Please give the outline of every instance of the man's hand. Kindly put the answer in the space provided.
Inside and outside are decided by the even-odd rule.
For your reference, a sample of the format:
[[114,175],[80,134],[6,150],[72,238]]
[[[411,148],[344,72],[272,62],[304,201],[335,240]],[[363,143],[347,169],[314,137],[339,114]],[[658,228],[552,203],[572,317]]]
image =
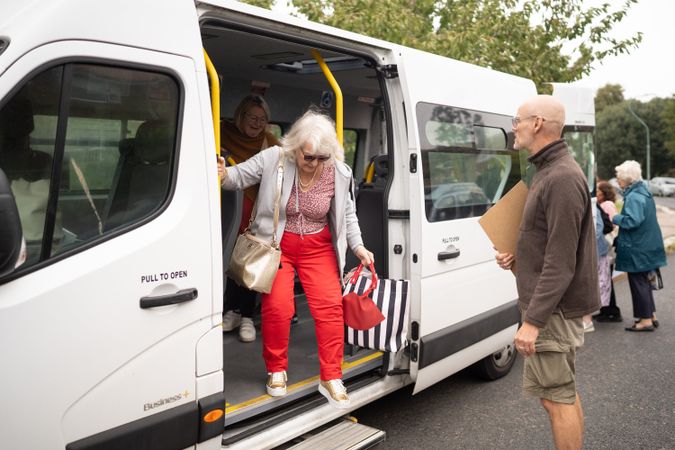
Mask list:
[[524,322],[516,334],[515,339],[516,350],[524,357],[528,357],[536,352],[535,346],[535,342],[539,334],[539,328],[534,325]]
[[510,270],[512,266],[515,259],[514,255],[513,255],[509,253],[501,253],[497,252],[495,256],[497,263],[502,269],[506,270]]

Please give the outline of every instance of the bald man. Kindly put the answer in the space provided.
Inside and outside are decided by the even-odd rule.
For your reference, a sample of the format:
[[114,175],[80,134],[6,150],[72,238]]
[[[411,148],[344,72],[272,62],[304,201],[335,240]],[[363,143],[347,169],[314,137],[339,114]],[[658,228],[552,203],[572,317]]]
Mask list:
[[523,381],[523,388],[526,393],[539,398],[550,418],[556,449],[581,449],[583,444],[584,418],[575,383],[575,350],[584,343],[582,317],[600,309],[594,223],[590,196],[584,174],[571,155],[565,142],[561,137],[565,116],[564,106],[551,96],[541,95],[527,101],[518,108],[517,114],[512,120],[516,149],[529,152],[528,160],[537,170],[530,184],[515,254],[497,253],[496,259],[501,268],[509,269],[517,259],[515,270],[522,324],[515,337],[516,349],[525,357]]

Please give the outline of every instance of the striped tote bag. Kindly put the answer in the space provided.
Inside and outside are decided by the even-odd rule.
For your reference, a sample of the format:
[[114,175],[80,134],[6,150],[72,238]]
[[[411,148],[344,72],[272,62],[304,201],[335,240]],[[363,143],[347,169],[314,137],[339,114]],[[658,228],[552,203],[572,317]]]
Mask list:
[[[369,297],[381,312],[385,319],[374,327],[366,330],[358,330],[345,325],[345,339],[350,344],[365,348],[389,352],[395,352],[407,345],[407,332],[409,317],[409,299],[410,285],[409,280],[377,279],[377,286],[371,293]],[[353,292],[360,295],[367,291],[372,281],[365,275],[360,274],[348,283],[344,291],[344,295]]]

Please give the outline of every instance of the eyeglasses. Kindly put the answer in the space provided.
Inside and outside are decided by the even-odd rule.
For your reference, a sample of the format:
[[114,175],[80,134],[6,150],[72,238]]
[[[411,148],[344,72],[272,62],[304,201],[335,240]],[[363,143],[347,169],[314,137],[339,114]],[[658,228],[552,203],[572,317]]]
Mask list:
[[516,128],[520,122],[532,118],[540,117],[543,121],[547,121],[544,117],[536,115],[531,115],[526,117],[522,118],[518,116],[513,117],[512,120],[512,124],[513,128]]
[[299,149],[303,155],[303,157],[304,161],[309,162],[314,162],[312,161],[317,160],[320,162],[324,162],[330,159],[330,156],[324,155],[310,155],[306,154],[303,150]]
[[265,125],[267,122],[267,118],[262,116],[260,117],[252,115],[246,114],[245,115],[246,120],[251,123],[256,123],[261,125]]

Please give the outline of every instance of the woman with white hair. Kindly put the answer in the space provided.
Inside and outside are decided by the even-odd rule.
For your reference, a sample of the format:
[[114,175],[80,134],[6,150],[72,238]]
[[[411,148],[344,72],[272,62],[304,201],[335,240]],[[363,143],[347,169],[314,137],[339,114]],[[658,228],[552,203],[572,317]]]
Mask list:
[[337,408],[349,407],[349,398],[341,380],[341,368],[344,344],[344,329],[341,280],[348,245],[364,266],[373,262],[373,254],[364,247],[356,215],[352,192],[353,183],[351,169],[343,161],[345,152],[338,142],[333,121],[319,112],[309,110],[293,125],[280,144],[263,151],[237,166],[225,168],[223,158],[218,161],[224,189],[243,189],[260,182],[257,204],[257,213],[250,231],[259,238],[269,241],[273,234],[273,219],[279,162],[283,163],[283,178],[279,209],[277,235],[281,235],[281,263],[270,293],[262,296],[263,357],[268,371],[267,393],[272,396],[284,396],[286,392],[290,324],[294,311],[294,277],[296,272],[301,281],[315,325],[319,353],[320,371],[319,391]]
[[631,292],[635,322],[627,331],[639,332],[652,331],[659,326],[655,316],[655,306],[650,282],[648,277],[649,272],[666,265],[666,259],[662,235],[656,216],[655,202],[645,183],[642,181],[640,164],[635,161],[629,160],[615,167],[618,182],[623,191],[624,203],[621,213],[613,215],[612,222],[620,227],[616,242],[616,270],[627,272]]

